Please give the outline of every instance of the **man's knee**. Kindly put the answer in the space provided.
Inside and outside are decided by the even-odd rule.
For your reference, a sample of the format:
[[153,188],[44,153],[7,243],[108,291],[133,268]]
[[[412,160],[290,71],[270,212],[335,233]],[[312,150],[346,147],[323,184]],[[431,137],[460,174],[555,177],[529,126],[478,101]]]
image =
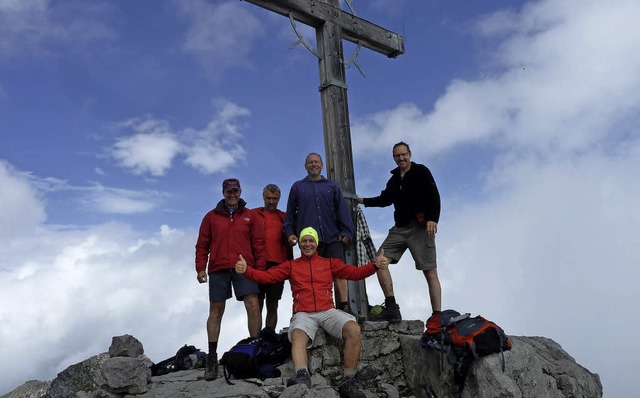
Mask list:
[[347,321],[343,327],[343,340],[348,341],[352,341],[350,340],[356,341],[360,340],[361,333],[361,329],[359,325],[354,321]]
[[309,340],[309,336],[308,335],[304,330],[296,328],[292,330],[291,334],[291,338],[292,344],[301,344],[306,346]]
[[213,318],[221,318],[224,312],[225,308],[225,303],[224,301],[222,302],[210,302],[209,312],[209,316]]
[[249,311],[259,311],[260,309],[260,303],[259,296],[256,294],[248,294],[243,297],[243,301],[248,312]]
[[427,281],[438,281],[437,267],[432,269],[426,270],[424,272],[425,278],[426,276]]

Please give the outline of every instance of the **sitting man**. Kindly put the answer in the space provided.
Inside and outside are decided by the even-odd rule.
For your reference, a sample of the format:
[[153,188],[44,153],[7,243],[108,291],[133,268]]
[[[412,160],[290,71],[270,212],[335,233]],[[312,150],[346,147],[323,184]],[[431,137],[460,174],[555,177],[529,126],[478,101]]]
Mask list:
[[379,269],[387,269],[389,262],[383,252],[372,262],[361,267],[349,266],[340,259],[320,257],[316,252],[318,244],[318,234],[311,226],[300,231],[299,244],[302,255],[294,260],[287,261],[265,271],[258,270],[247,265],[241,253],[236,264],[236,272],[240,274],[244,273],[246,278],[260,284],[269,284],[289,279],[293,297],[293,315],[290,322],[289,339],[292,343],[292,358],[297,374],[288,381],[288,385],[302,383],[311,388],[311,382],[308,370],[308,361],[307,348],[311,347],[317,330],[321,327],[329,334],[344,341],[344,380],[339,389],[340,397],[365,398],[366,396],[359,388],[355,376],[360,356],[361,348],[360,328],[353,315],[336,309],[334,304],[332,288],[334,277],[355,280],[363,279],[373,274]]

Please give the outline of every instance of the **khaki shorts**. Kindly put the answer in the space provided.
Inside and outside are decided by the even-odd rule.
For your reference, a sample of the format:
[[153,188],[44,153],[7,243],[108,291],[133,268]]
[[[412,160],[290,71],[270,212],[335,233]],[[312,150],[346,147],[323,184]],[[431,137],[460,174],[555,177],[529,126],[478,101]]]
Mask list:
[[389,258],[393,264],[397,263],[408,248],[414,260],[416,269],[424,271],[437,268],[436,257],[435,236],[429,236],[426,231],[426,227],[416,221],[401,227],[394,226],[388,231],[390,232],[380,247],[384,250],[385,257]]
[[299,329],[303,331],[309,336],[310,340],[307,348],[311,348],[313,344],[314,338],[319,328],[324,329],[327,333],[336,338],[342,340],[342,330],[345,324],[349,321],[356,321],[356,318],[351,314],[332,308],[327,310],[318,312],[296,312],[291,319],[289,327],[288,337],[291,342],[291,334],[294,329]]

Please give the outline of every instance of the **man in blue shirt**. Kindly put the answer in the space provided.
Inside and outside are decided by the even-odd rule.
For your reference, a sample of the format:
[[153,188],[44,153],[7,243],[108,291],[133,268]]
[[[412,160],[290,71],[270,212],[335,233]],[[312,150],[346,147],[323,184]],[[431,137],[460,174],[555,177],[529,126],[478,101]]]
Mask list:
[[[344,246],[349,244],[353,240],[354,230],[353,222],[339,186],[334,181],[326,179],[321,173],[323,164],[320,154],[310,153],[305,160],[306,177],[294,183],[291,188],[288,198],[286,216],[283,226],[283,230],[291,246],[295,246],[297,242],[296,238],[304,227],[312,226],[318,233],[319,237],[318,254],[323,257],[334,257],[345,261]],[[334,282],[338,304],[337,308],[349,312],[347,280],[335,277]]]

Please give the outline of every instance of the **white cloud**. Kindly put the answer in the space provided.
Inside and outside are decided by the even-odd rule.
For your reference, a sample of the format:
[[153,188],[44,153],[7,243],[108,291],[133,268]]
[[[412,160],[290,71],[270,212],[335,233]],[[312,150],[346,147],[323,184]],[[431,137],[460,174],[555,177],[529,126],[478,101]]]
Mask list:
[[156,209],[158,200],[163,196],[160,192],[146,191],[136,191],[114,188],[109,188],[99,185],[95,185],[88,190],[81,200],[87,210],[96,210],[104,213],[115,214],[128,214],[145,213]]
[[184,50],[197,58],[202,65],[212,76],[217,77],[226,69],[232,67],[246,67],[250,65],[248,58],[255,39],[263,33],[261,23],[246,10],[248,5],[240,2],[227,2],[213,3],[200,0],[187,2],[175,2],[176,7],[189,19],[190,25],[184,41]]
[[[10,244],[0,245],[0,302],[12,304],[0,306],[0,338],[3,348],[0,352],[0,362],[13,365],[0,367],[0,393],[6,393],[28,379],[51,380],[62,370],[95,354],[107,351],[113,336],[132,334],[143,342],[146,356],[157,362],[170,356],[186,342],[206,350],[206,334],[205,321],[208,309],[208,287],[197,283],[193,257],[197,232],[195,228],[181,230],[160,224],[156,231],[146,234],[138,233],[127,224],[111,223],[83,228],[57,229],[43,223],[45,216],[40,192],[51,194],[71,187],[60,181],[36,178],[17,172],[3,161],[0,165],[0,180],[4,188],[0,196],[4,217],[0,217],[0,231],[11,232]],[[220,349],[226,349],[237,340],[237,331],[246,328],[243,305],[233,300],[226,305],[225,330],[220,339]],[[21,218],[22,224],[15,224],[7,212]],[[24,237],[16,236],[15,226],[22,228]],[[283,320],[291,307],[283,303]],[[14,360],[22,357],[28,352],[29,360]],[[32,220],[28,217],[34,214],[39,216]]]
[[181,147],[175,134],[172,133],[168,121],[158,120],[148,117],[132,119],[122,123],[122,126],[132,128],[137,134],[119,138],[114,145],[111,154],[122,167],[131,169],[134,174],[140,174],[149,173],[154,176],[161,176],[169,169],[174,158],[180,151]]
[[109,152],[121,167],[129,169],[135,174],[150,174],[154,176],[162,176],[171,168],[173,159],[180,154],[185,156],[185,163],[205,174],[210,174],[221,171],[245,159],[246,152],[242,144],[243,119],[251,115],[248,110],[228,101],[220,101],[215,102],[216,113],[204,129],[185,128],[181,131],[174,131],[168,121],[155,119],[150,116],[132,119],[122,123],[121,126],[135,131],[133,135],[119,138]]
[[[485,74],[476,80],[453,80],[430,111],[408,103],[357,120],[354,129],[356,155],[376,169],[366,170],[369,176],[376,173],[379,152],[387,161],[376,186],[382,188],[391,164],[390,147],[401,139],[411,144],[415,161],[428,164],[430,158],[444,173],[461,167],[453,161],[472,161],[461,154],[473,151],[473,160],[483,167],[462,180],[476,183],[471,196],[467,186],[453,186],[451,181],[438,181],[443,195],[443,213],[439,224],[438,249],[444,306],[486,315],[504,326],[508,333],[547,336],[559,342],[580,364],[601,375],[606,396],[632,396],[635,392],[628,381],[634,378],[632,367],[610,364],[611,352],[636,344],[626,335],[610,341],[603,339],[617,319],[626,319],[626,327],[632,329],[640,326],[635,319],[628,319],[640,297],[636,286],[640,250],[636,242],[640,232],[640,186],[636,182],[640,169],[640,60],[640,27],[636,21],[640,11],[639,2],[622,0],[613,2],[585,1],[578,8],[572,1],[541,1],[527,4],[520,12],[494,14],[480,21],[477,28],[492,45]],[[414,266],[408,256],[396,268],[394,281],[405,318],[425,318],[423,301],[408,301],[408,291],[426,297],[426,283],[416,286]],[[370,298],[381,300],[377,283],[368,281]],[[635,353],[629,352],[616,359],[621,364],[630,364]],[[375,219],[369,225],[380,231],[383,225]]]
[[474,143],[527,151],[553,152],[580,151],[609,136],[615,136],[620,131],[610,131],[611,124],[628,117],[637,118],[637,105],[640,101],[640,57],[629,56],[640,52],[640,30],[634,17],[640,13],[640,4],[633,1],[606,2],[588,1],[576,8],[572,2],[539,2],[528,5],[520,14],[500,14],[481,20],[477,30],[488,36],[484,39],[502,39],[494,54],[492,75],[473,81],[453,81],[435,105],[433,112],[422,111],[413,104],[406,104],[356,121],[353,130],[358,143],[356,150],[360,153],[387,152],[399,135],[425,155],[440,153],[462,144]]
[[116,37],[115,32],[105,20],[113,14],[112,7],[108,3],[66,2],[52,7],[50,0],[5,0],[0,3],[0,54],[15,56],[28,56],[52,54],[56,52],[55,46],[60,44],[76,48],[98,41],[109,41]]
[[[0,279],[0,301],[13,304],[0,308],[0,334],[3,344],[0,360],[14,365],[0,369],[3,390],[23,382],[24,378],[49,379],[68,366],[107,349],[113,336],[131,333],[143,341],[147,355],[158,362],[168,356],[184,342],[202,343],[205,323],[199,321],[206,315],[206,294],[194,287],[195,280],[191,257],[195,231],[179,231],[163,226],[158,234],[141,239],[125,225],[108,224],[81,231],[63,232],[45,231],[32,237],[34,241],[42,242],[24,253],[2,250],[3,257],[9,257],[11,262]],[[30,361],[15,361],[28,351]],[[29,300],[14,300],[18,296]]]
[[36,189],[30,184],[28,174],[19,172],[5,161],[0,159],[0,192],[0,234],[0,240],[8,243],[10,238],[28,236],[30,231],[46,219],[46,215],[44,205]]
[[204,173],[208,174],[225,170],[229,167],[246,158],[246,152],[241,144],[242,137],[240,121],[250,114],[248,110],[230,102],[218,102],[217,107],[217,113],[213,120],[202,130],[198,131],[191,129],[185,131],[185,136],[188,142],[188,146],[185,150],[187,156],[185,162]]

